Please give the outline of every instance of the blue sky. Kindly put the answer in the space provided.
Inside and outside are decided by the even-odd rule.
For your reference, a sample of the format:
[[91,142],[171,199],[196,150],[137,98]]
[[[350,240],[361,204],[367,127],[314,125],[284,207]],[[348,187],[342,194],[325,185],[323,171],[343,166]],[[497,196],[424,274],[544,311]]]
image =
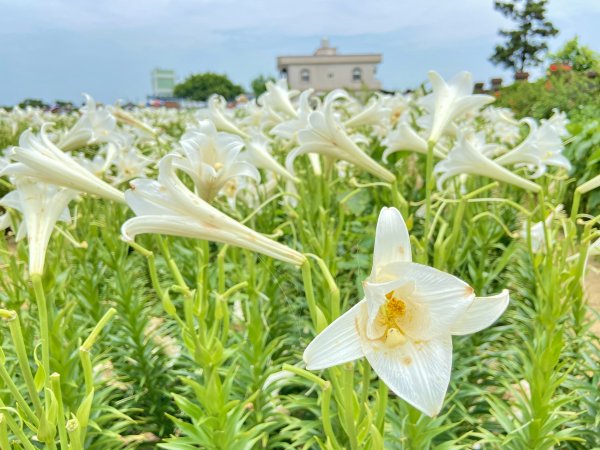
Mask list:
[[[511,77],[486,61],[498,39],[497,29],[508,24],[500,14],[494,11],[491,0],[385,0],[369,2],[358,0],[257,0],[251,1],[229,0],[0,0],[0,105],[14,104],[25,98],[60,99],[79,101],[81,92],[88,92],[100,101],[113,102],[118,99],[143,101],[150,92],[150,71],[156,67],[174,69],[181,80],[192,73],[210,70],[226,74],[247,88],[257,74],[276,74],[276,56],[287,54],[312,54],[323,35],[342,53],[378,52],[384,54],[378,75],[385,89],[402,89],[415,86],[425,79],[427,70],[435,69],[447,78],[464,69],[473,72],[475,80],[486,81],[495,76]],[[549,17],[561,32],[551,43],[553,50],[577,33],[582,42],[600,51],[600,0],[550,0]]]

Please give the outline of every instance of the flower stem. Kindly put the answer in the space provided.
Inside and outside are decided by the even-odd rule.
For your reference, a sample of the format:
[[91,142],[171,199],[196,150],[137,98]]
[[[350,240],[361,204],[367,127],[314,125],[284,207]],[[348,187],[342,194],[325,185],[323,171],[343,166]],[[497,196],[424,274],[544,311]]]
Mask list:
[[[426,158],[425,191],[425,218],[423,235],[425,240],[430,231],[429,229],[431,221],[431,209],[433,184],[434,180],[432,175],[433,169],[433,155],[436,142],[434,141],[428,141],[428,149]],[[423,242],[423,246],[425,254],[423,263],[427,265],[428,257],[428,247],[427,242]]]
[[59,438],[61,450],[66,450],[69,448],[68,443],[68,439],[65,420],[64,409],[62,394],[60,383],[60,375],[57,373],[53,373],[50,377],[51,381],[52,391],[57,401],[57,409],[58,407],[57,416],[57,425],[59,434]]
[[314,327],[317,328],[317,319],[316,304],[312,280],[311,269],[310,262],[309,264],[308,259],[302,266],[302,273],[305,293],[311,319]]
[[49,388],[50,362],[50,348],[49,325],[48,311],[47,306],[46,299],[40,274],[32,274],[31,278],[33,285],[37,304],[40,323],[42,359],[42,365],[45,377],[45,386]]
[[20,369],[36,413],[38,417],[41,415],[42,409],[42,405],[39,399],[33,375],[31,370],[20,323],[20,320],[15,311],[8,311],[9,315],[5,318],[8,323],[16,354]]

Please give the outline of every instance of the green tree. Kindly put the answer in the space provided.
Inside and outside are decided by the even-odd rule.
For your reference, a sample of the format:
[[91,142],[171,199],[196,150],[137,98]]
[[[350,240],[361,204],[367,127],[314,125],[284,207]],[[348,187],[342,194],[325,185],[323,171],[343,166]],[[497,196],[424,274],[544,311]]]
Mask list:
[[543,53],[547,51],[548,47],[545,40],[556,35],[558,31],[546,17],[546,8],[548,0],[514,0],[502,1],[496,0],[493,7],[516,23],[516,28],[512,30],[500,30],[499,34],[507,39],[504,43],[496,46],[494,53],[489,59],[493,63],[518,72],[523,72],[526,67],[538,65],[543,62]]
[[269,81],[275,82],[277,80],[272,76],[265,76],[261,74],[261,75],[252,80],[251,85],[252,90],[255,96],[257,97],[266,91],[266,83]]
[[174,89],[174,95],[180,98],[184,98],[197,101],[205,101],[213,94],[217,94],[221,95],[227,99],[232,99],[243,92],[242,87],[233,83],[227,76],[210,72],[199,74],[193,74],[181,83],[177,84]]
[[41,100],[39,99],[25,99],[18,105],[19,107],[24,108],[28,106],[40,108],[48,108],[48,105]]
[[574,71],[583,72],[590,70],[598,70],[600,67],[600,55],[596,52],[587,46],[580,44],[577,36],[568,41],[555,53],[548,55],[551,61],[569,65]]

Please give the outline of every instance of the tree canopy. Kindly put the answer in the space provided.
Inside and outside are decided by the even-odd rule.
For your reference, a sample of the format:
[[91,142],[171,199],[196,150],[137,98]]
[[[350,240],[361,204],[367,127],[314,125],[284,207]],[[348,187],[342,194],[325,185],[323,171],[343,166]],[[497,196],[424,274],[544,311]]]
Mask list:
[[514,0],[504,1],[496,0],[493,7],[516,23],[516,28],[512,30],[500,30],[499,34],[505,38],[505,42],[496,46],[494,53],[490,58],[491,62],[518,72],[524,71],[526,67],[538,65],[544,61],[543,55],[548,49],[546,39],[555,36],[559,32],[546,17],[546,9],[548,0]]
[[276,82],[275,78],[272,76],[265,76],[261,74],[251,81],[251,86],[252,90],[255,96],[257,97],[266,91],[266,83],[269,81]]
[[555,53],[548,55],[551,61],[569,65],[574,71],[583,72],[590,70],[598,70],[600,67],[600,55],[596,52],[587,46],[580,44],[577,36],[568,41]]
[[182,83],[177,84],[174,89],[174,94],[176,97],[199,101],[205,101],[213,94],[217,94],[221,95],[227,99],[232,99],[243,92],[243,87],[233,83],[226,75],[218,74],[210,72],[199,74],[194,74],[185,79]]

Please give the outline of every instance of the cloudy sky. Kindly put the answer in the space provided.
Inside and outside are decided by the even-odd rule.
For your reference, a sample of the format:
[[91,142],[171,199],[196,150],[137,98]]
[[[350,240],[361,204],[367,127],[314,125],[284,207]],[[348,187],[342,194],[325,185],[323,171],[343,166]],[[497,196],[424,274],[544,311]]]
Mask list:
[[[0,105],[12,104],[25,98],[60,99],[80,101],[80,92],[87,92],[105,103],[119,99],[143,101],[150,92],[150,71],[156,67],[174,69],[181,79],[192,73],[210,70],[226,74],[247,88],[257,74],[276,74],[276,56],[288,54],[312,54],[323,35],[342,53],[378,52],[384,55],[378,75],[386,89],[402,89],[417,85],[425,78],[427,70],[436,69],[446,77],[464,69],[472,71],[476,80],[487,81],[492,76],[510,76],[486,61],[498,39],[497,30],[508,23],[493,8],[491,0],[384,0],[369,2],[358,0],[125,0],[0,0]],[[600,51],[600,0],[550,0],[549,17],[561,32],[551,43],[552,49],[578,33],[582,42]]]

